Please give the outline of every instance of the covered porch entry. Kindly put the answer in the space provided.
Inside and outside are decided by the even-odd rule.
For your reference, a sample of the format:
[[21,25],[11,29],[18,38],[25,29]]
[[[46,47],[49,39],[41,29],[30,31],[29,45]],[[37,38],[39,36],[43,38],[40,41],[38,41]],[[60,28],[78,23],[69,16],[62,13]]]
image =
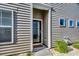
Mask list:
[[52,47],[51,46],[51,8],[47,6],[42,4],[38,4],[34,3],[33,6],[33,10],[32,8],[33,12],[32,25],[32,34],[33,38],[32,36],[33,41],[32,39],[32,45],[33,49],[36,48],[38,48],[46,46],[48,48]]

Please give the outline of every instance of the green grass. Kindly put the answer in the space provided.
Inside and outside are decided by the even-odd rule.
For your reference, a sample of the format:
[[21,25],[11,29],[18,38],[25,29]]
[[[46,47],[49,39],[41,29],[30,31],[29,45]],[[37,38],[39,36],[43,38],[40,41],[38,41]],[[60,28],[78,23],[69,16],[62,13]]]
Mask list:
[[79,41],[75,41],[77,42],[73,42],[72,46],[75,48],[79,49]]
[[67,53],[68,52],[68,48],[66,43],[64,42],[66,41],[60,40],[56,40],[54,46],[55,46],[55,50],[61,53]]

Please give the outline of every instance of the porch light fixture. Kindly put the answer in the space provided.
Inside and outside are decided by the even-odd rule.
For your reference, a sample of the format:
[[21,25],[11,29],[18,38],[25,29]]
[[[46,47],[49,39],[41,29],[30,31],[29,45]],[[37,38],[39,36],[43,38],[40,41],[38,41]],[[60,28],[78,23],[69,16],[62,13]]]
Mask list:
[[52,6],[51,11],[57,12],[56,11]]

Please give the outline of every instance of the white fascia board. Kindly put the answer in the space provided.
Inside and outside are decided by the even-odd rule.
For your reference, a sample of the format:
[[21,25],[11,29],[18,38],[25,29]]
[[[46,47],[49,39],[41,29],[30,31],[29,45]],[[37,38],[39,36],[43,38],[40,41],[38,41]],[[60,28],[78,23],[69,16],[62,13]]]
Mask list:
[[33,8],[35,8],[43,10],[49,10],[51,7],[45,4],[41,3],[33,3]]

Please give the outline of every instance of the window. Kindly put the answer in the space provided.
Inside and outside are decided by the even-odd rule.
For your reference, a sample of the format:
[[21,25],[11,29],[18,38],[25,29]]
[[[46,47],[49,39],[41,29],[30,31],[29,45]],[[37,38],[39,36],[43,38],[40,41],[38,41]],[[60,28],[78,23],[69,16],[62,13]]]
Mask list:
[[79,20],[77,20],[77,24],[76,22],[78,29],[79,27]]
[[9,42],[13,42],[13,11],[5,10],[1,9],[0,12],[0,44],[4,43],[4,44]]
[[66,26],[66,22],[64,18],[60,18],[60,22],[59,22],[61,27],[65,27]]
[[68,23],[70,28],[73,28],[74,26],[74,20],[73,19],[69,19],[69,22]]

